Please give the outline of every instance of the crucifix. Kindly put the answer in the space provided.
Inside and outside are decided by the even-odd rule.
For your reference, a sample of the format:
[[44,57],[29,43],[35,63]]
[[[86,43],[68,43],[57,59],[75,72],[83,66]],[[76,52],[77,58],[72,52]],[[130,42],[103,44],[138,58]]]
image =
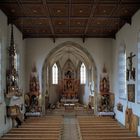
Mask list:
[[133,67],[132,65],[133,65],[132,59],[134,59],[132,58],[136,56],[136,55],[132,53],[134,52],[130,52],[130,56],[126,58],[129,60],[128,66],[129,64],[129,71],[132,71]]

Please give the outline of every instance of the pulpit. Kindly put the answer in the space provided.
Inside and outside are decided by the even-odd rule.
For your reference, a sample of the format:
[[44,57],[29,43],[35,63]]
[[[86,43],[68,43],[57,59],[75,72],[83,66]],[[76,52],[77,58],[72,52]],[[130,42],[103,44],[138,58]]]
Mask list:
[[5,97],[5,101],[7,109],[7,116],[12,118],[14,122],[15,117],[16,118],[24,119],[23,118],[23,113],[22,111],[23,107],[23,103],[22,94],[21,90],[19,90],[18,82],[19,80],[18,73],[15,63],[16,65],[16,56],[17,54],[14,42],[13,29],[13,24],[11,27],[11,39],[10,46],[8,51],[9,59],[9,65],[6,72],[6,86]]

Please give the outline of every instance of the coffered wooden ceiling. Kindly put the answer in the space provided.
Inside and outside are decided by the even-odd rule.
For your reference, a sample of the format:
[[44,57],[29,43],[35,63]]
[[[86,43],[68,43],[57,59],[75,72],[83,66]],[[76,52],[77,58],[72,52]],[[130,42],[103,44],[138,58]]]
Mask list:
[[54,39],[58,37],[80,37],[82,38],[91,37],[114,38],[117,31],[126,23],[131,24],[131,18],[134,13],[140,8],[140,0],[0,0],[0,8],[8,17],[8,22],[16,25],[22,32],[24,38],[45,37],[51,37]]

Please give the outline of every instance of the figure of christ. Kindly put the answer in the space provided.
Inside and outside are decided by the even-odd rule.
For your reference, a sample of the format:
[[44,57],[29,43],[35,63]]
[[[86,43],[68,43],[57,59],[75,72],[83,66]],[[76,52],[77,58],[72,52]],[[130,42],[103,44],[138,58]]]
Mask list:
[[133,57],[137,56],[134,54],[133,56],[133,52],[130,52],[130,56],[126,58],[129,60],[128,66],[129,64],[129,71],[132,71],[133,63],[132,61]]

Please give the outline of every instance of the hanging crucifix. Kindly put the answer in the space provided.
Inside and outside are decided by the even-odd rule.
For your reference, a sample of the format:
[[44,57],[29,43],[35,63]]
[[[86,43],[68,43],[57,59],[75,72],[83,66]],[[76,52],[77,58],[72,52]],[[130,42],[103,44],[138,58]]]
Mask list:
[[127,56],[129,69],[127,69],[127,79],[128,81],[130,76],[130,80],[131,79],[135,80],[135,68],[133,66],[133,60],[132,62],[133,57],[137,56],[134,54],[132,53],[134,52],[130,52],[130,56],[128,58]]
[[130,52],[130,56],[126,58],[129,60],[128,66],[129,64],[129,71],[132,71],[133,67],[133,60],[132,62],[133,57],[137,56],[134,54],[133,56],[133,52]]

